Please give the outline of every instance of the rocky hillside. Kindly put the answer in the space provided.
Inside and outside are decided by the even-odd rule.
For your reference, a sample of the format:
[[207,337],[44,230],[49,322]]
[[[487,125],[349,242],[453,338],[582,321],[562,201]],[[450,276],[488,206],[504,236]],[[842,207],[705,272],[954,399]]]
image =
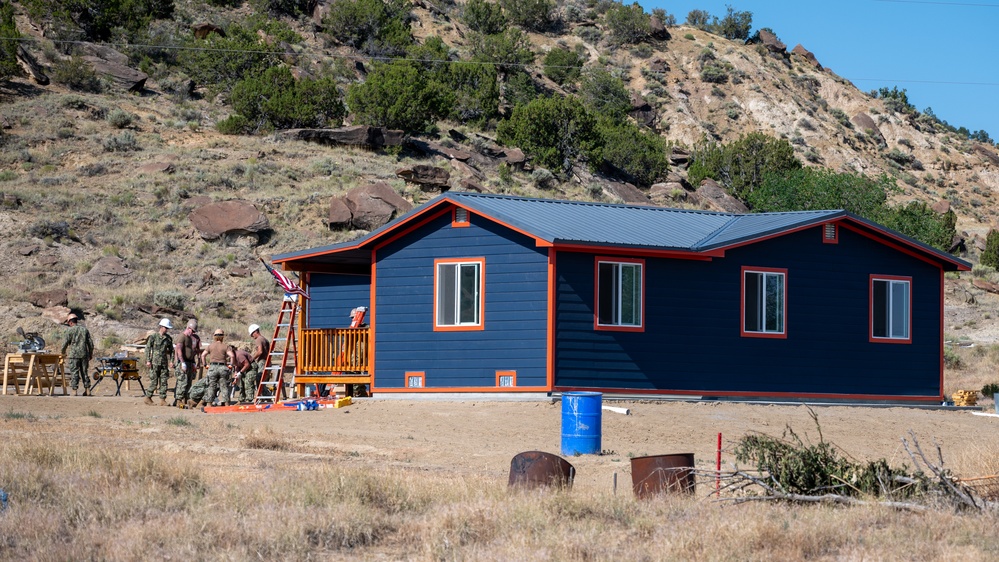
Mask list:
[[[346,129],[319,143],[314,134],[284,133],[262,136],[221,135],[214,125],[232,113],[223,96],[209,97],[203,84],[192,84],[193,95],[176,69],[156,67],[144,74],[105,46],[77,46],[106,82],[101,94],[84,93],[28,75],[0,83],[0,277],[0,333],[9,343],[19,326],[56,341],[62,329],[50,319],[71,309],[84,315],[102,350],[142,338],[160,315],[197,316],[206,328],[221,327],[241,337],[251,321],[271,328],[281,294],[258,261],[273,254],[350,239],[446,189],[706,208],[726,208],[729,203],[686,183],[684,152],[705,138],[728,142],[754,130],[789,140],[802,163],[836,170],[895,176],[903,190],[898,201],[923,200],[941,210],[954,209],[972,261],[996,221],[999,160],[995,147],[961,138],[930,119],[864,93],[821,64],[822,54],[785,46],[764,33],[764,43],[749,45],[688,27],[656,28],[648,39],[629,48],[611,45],[602,19],[578,8],[557,33],[527,34],[539,61],[547,50],[560,45],[587,53],[589,65],[601,65],[623,78],[634,99],[631,116],[674,143],[673,167],[665,181],[645,190],[579,169],[561,181],[539,181],[517,147],[498,146],[493,126],[477,129],[454,123],[439,123],[439,134],[407,139],[390,132]],[[363,80],[368,58],[316,35],[327,1],[319,1],[314,16],[287,20],[306,40],[285,61],[302,73],[316,73],[336,61],[351,60],[355,80]],[[953,321],[947,329],[991,342],[999,339],[984,319],[996,316],[989,288],[953,278],[948,289]],[[415,2],[410,23],[417,40],[439,35],[455,54],[468,51],[470,34],[460,18],[462,4]],[[16,22],[37,72],[50,74],[65,48],[52,42],[45,21],[32,21],[17,4]],[[254,8],[222,9],[195,0],[179,3],[168,27],[190,35],[199,24],[225,26],[250,14]],[[539,65],[530,69],[533,78],[553,93],[573,93],[546,78]],[[701,71],[710,64],[726,72],[726,81],[704,81]]]

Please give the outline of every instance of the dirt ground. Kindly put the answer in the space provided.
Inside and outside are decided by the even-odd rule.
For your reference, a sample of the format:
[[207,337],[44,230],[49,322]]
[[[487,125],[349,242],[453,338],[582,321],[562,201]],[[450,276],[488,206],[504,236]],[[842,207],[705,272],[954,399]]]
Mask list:
[[[507,481],[512,457],[521,452],[533,450],[561,453],[561,401],[410,400],[362,398],[347,408],[297,412],[207,414],[200,411],[143,405],[138,391],[124,392],[122,397],[0,396],[0,435],[29,428],[32,433],[72,434],[81,442],[106,443],[109,438],[126,448],[154,448],[196,454],[206,462],[242,471],[265,470],[270,461],[309,463],[332,456],[355,464],[433,472],[464,474]],[[615,401],[605,399],[603,405],[630,409],[629,416],[604,410],[601,430],[603,454],[568,457],[577,470],[575,488],[610,489],[616,476],[619,489],[630,487],[630,457],[693,452],[698,468],[714,469],[718,432],[723,434],[723,464],[729,469],[734,460],[731,450],[738,438],[752,431],[780,436],[787,426],[814,443],[820,437],[809,411],[817,414],[823,438],[857,459],[886,458],[892,464],[912,464],[901,443],[912,431],[925,451],[935,457],[938,444],[946,464],[960,476],[979,476],[999,461],[999,416],[975,415],[970,411],[892,407],[819,406],[722,403]],[[262,435],[290,444],[283,450],[263,450],[247,446],[247,437]]]

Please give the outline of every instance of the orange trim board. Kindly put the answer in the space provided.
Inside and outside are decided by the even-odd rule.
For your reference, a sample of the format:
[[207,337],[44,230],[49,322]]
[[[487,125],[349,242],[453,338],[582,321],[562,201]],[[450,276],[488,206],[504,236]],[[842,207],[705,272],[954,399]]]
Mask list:
[[386,388],[382,387],[377,389],[378,393],[481,393],[526,392],[548,392],[547,387],[451,387],[415,388],[402,387]]
[[[433,331],[438,332],[465,331],[481,331],[485,329],[485,300],[486,278],[486,264],[485,257],[471,257],[469,258],[440,258],[434,260],[433,292],[434,296],[433,307]],[[440,325],[438,321],[439,300],[439,283],[438,274],[441,264],[479,264],[479,307],[478,324]]]

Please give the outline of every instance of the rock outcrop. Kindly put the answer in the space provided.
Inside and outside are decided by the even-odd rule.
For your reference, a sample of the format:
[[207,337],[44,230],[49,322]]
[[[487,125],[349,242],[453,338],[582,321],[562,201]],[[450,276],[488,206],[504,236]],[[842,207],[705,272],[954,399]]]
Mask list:
[[232,200],[208,204],[195,208],[189,215],[189,219],[202,238],[206,240],[215,240],[228,235],[257,237],[261,233],[270,229],[268,218],[250,202],[241,200]]

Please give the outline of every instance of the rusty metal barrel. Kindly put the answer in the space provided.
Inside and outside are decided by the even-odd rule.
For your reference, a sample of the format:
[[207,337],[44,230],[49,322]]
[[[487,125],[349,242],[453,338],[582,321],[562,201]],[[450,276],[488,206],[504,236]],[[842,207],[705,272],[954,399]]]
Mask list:
[[695,480],[693,471],[694,463],[694,453],[684,453],[636,457],[631,459],[633,490],[638,498],[650,498],[661,494],[682,492],[689,493],[695,493]]
[[528,488],[547,487],[562,487],[571,488],[575,473],[575,468],[567,461],[556,455],[539,451],[526,451],[518,454],[512,458],[509,479],[509,486],[519,486]]

